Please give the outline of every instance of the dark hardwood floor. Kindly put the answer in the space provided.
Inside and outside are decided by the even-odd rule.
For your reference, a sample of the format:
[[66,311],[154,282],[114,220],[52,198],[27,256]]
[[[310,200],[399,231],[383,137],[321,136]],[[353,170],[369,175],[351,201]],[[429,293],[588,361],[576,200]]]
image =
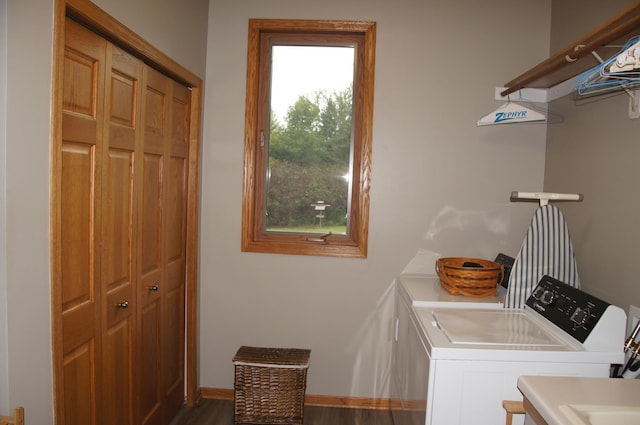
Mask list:
[[[383,410],[312,406],[305,406],[304,413],[304,425],[393,425],[393,420],[390,411]],[[204,399],[197,406],[190,408],[186,407],[182,409],[178,416],[169,425],[233,425],[233,401]]]

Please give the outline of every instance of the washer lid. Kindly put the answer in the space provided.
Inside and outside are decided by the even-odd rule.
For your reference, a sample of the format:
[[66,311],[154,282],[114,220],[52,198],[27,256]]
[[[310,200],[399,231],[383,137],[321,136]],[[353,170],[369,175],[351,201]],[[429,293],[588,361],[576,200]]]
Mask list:
[[564,346],[565,344],[553,336],[530,318],[521,310],[437,309],[432,313],[437,325],[441,329],[452,344],[501,345],[518,345],[554,347]]

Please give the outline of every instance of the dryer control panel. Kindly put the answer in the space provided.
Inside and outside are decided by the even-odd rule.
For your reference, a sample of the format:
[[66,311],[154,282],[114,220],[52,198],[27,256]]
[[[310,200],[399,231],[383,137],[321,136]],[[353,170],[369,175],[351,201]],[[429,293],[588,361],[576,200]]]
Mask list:
[[544,276],[540,281],[527,300],[526,305],[560,328],[583,344],[605,313],[610,304],[569,285],[549,276]]

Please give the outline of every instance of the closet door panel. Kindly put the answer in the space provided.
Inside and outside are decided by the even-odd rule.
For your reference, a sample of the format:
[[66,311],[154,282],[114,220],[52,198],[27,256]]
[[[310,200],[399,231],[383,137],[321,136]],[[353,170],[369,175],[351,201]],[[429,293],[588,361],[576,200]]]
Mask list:
[[103,82],[102,67],[107,42],[73,21],[67,21],[65,32],[66,43],[64,57],[63,90],[63,110],[67,113],[72,113],[90,120],[96,119],[98,109],[102,107],[100,100],[100,87]]
[[165,150],[164,143],[168,124],[166,115],[167,105],[167,82],[161,74],[147,67],[145,70],[146,82],[144,93],[144,133],[143,152],[142,207],[140,212],[141,248],[142,273],[141,278],[142,284],[139,291],[142,311],[141,315],[143,339],[141,354],[143,361],[140,378],[141,398],[141,423],[145,425],[159,425],[169,421],[163,417],[162,364],[162,345],[166,335],[163,329],[166,282],[163,258],[165,254],[163,225],[165,202]]
[[165,379],[165,403],[168,412],[178,409],[181,403],[182,389],[184,385],[184,303],[186,252],[186,206],[187,196],[186,189],[189,129],[190,90],[172,80],[171,85],[170,125],[171,129],[168,145],[169,154],[166,189],[167,202],[165,222],[165,245],[166,249],[165,266],[167,279],[166,288],[165,320],[166,344],[164,345],[163,368]]
[[133,343],[133,325],[130,317],[117,321],[115,325],[109,327],[105,340],[104,361],[102,366],[104,374],[110,378],[106,379],[104,391],[105,395],[102,417],[105,424],[134,424],[134,414],[132,406],[133,391],[130,383],[132,379],[132,368],[133,362],[132,353],[129,349]]
[[184,347],[182,343],[184,339],[184,290],[185,268],[185,218],[186,187],[185,182],[186,160],[179,157],[172,157],[169,162],[169,166],[167,182],[167,196],[169,200],[167,207],[165,232],[166,236],[166,273],[167,277],[165,303],[165,329],[166,341],[163,358],[163,368],[165,379],[165,403],[168,409],[175,409],[180,406],[184,376]]
[[[141,253],[142,279],[148,285],[146,289],[150,289],[154,285],[159,285],[162,259],[162,236],[161,232],[162,216],[162,186],[163,158],[161,154],[145,153],[143,161],[142,207],[141,232],[142,251]],[[155,295],[144,290],[144,295],[149,296]]]
[[103,91],[98,89],[104,84],[106,41],[77,24],[70,22],[65,28],[66,43],[64,57],[62,101],[62,139],[59,155],[61,161],[59,207],[60,214],[59,297],[54,303],[62,323],[61,336],[61,368],[66,378],[57,389],[57,395],[61,400],[59,413],[65,420],[65,424],[100,424],[98,413],[103,386],[99,369],[102,359],[101,313],[100,258],[96,248],[96,231],[101,225],[100,201],[101,167],[98,160],[102,150],[102,124],[99,119],[103,110]]
[[110,94],[110,99],[108,107],[109,115],[109,147],[126,149],[131,151],[135,150],[137,122],[139,118],[140,112],[137,106],[139,94],[139,87],[142,70],[142,64],[139,60],[114,46],[111,46],[111,72],[108,90]]
[[188,154],[189,138],[189,125],[190,103],[191,93],[188,88],[172,80],[173,95],[171,109],[172,124],[171,151],[173,155],[186,158]]
[[162,399],[160,369],[161,344],[162,302],[162,293],[163,281],[161,257],[162,253],[162,236],[161,232],[162,212],[162,156],[154,153],[144,154],[144,166],[142,190],[143,194],[141,217],[141,240],[142,244],[141,257],[142,267],[141,284],[139,290],[139,298],[141,305],[141,335],[142,339],[140,373],[140,394],[141,424],[160,424],[162,411],[161,406]]
[[96,425],[96,395],[94,391],[96,374],[95,365],[95,346],[92,341],[80,346],[66,355],[63,363],[64,383],[64,410],[63,423],[66,425]]
[[[103,253],[104,280],[108,295],[126,285],[131,289],[133,277],[133,270],[132,266],[134,250],[132,244],[133,198],[133,152],[110,149],[107,161],[108,174],[106,179],[107,185],[105,204],[106,210],[105,218],[104,237],[101,246]],[[122,300],[132,303],[134,298],[130,297]]]
[[165,325],[164,329],[166,337],[165,349],[162,356],[165,382],[163,388],[165,389],[164,400],[165,416],[169,418],[173,417],[177,412],[182,404],[184,391],[184,368],[178,365],[184,365],[184,290],[181,286],[169,291],[165,298]]
[[102,191],[103,224],[101,233],[102,265],[102,284],[105,295],[104,315],[106,319],[103,369],[105,385],[104,395],[106,423],[134,424],[134,372],[136,341],[136,312],[137,300],[135,290],[137,283],[137,255],[135,229],[137,225],[135,192],[136,182],[136,127],[139,111],[136,107],[138,100],[138,86],[142,71],[141,62],[112,45],[107,46],[107,56],[108,80],[105,86],[106,131],[108,147],[101,161],[105,164]]
[[160,424],[162,411],[161,406],[162,398],[160,377],[159,373],[160,367],[160,352],[159,347],[161,339],[160,330],[160,325],[162,318],[161,304],[158,296],[154,300],[146,302],[140,316],[141,326],[141,334],[142,350],[141,361],[139,365],[139,370],[141,377],[141,381],[145,384],[139,389],[141,418],[140,423],[144,425]]
[[63,143],[62,160],[63,165],[61,177],[64,188],[61,198],[61,222],[64,232],[61,239],[62,251],[62,279],[64,284],[62,288],[62,306],[63,318],[68,319],[81,316],[84,320],[82,329],[71,328],[69,323],[65,328],[65,348],[69,351],[92,336],[97,329],[86,324],[94,323],[97,312],[95,285],[94,240],[93,236],[94,218],[94,174],[95,162],[94,147],[88,144]]
[[169,175],[167,181],[167,194],[169,201],[167,207],[165,232],[166,236],[166,254],[167,289],[171,291],[182,288],[184,284],[185,270],[185,240],[186,228],[184,219],[186,212],[186,186],[185,182],[186,164],[186,160],[182,158],[174,158],[170,158]]
[[169,81],[165,76],[151,68],[146,67],[147,82],[145,96],[144,138],[144,148],[145,152],[152,152],[163,155],[165,147],[165,140],[167,136],[168,126],[168,122],[167,109],[169,105],[167,98],[167,94],[169,89]]
[[167,178],[167,196],[168,200],[165,229],[166,239],[166,262],[168,281],[168,289],[172,291],[183,288],[185,275],[186,241],[186,208],[187,194],[186,190],[189,129],[188,115],[189,111],[190,93],[187,88],[175,82],[172,83],[171,124],[171,137],[169,143],[170,158],[168,163]]

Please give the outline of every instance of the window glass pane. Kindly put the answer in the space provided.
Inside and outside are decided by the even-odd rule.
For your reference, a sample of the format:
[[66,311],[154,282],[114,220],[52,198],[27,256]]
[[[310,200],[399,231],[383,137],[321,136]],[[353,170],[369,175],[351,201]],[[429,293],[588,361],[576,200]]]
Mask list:
[[345,234],[349,233],[349,215],[351,198],[353,97],[355,47],[351,46],[321,46],[273,45],[271,51],[271,72],[269,145],[266,170],[266,199],[265,230],[269,232],[320,233]]

